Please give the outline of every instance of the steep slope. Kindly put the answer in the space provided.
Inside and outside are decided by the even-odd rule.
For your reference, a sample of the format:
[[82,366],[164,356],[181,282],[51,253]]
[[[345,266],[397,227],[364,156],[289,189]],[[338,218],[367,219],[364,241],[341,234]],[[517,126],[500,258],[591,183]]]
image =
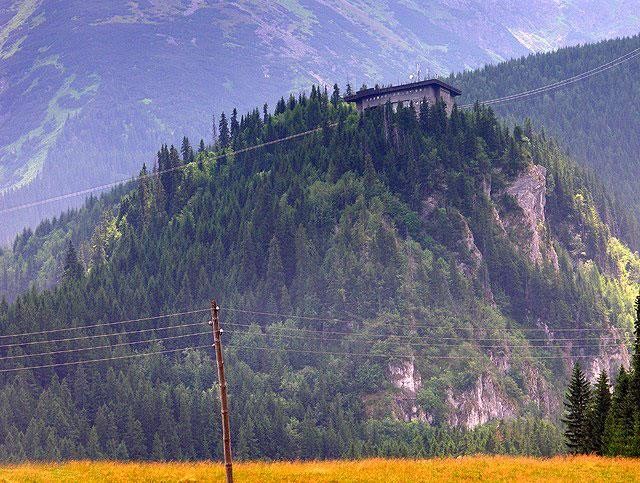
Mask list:
[[[313,82],[387,82],[406,77],[417,62],[433,73],[444,73],[556,47],[636,32],[640,24],[638,18],[629,15],[631,1],[619,2],[614,6],[600,0],[589,1],[589,5],[537,0],[534,8],[522,9],[516,1],[504,0],[490,5],[477,1],[460,4],[443,0],[426,5],[398,0],[345,2],[333,0],[295,1],[234,1],[192,0],[84,2],[72,1],[6,0],[0,14],[0,192],[9,194],[0,202],[13,205],[125,177],[151,159],[157,145],[166,140],[177,141],[183,134],[211,139],[211,114],[237,106],[244,110],[266,99],[271,103],[284,91],[306,88]],[[3,216],[0,238],[6,241],[27,225],[62,211],[79,198]]]
[[[489,110],[454,111],[448,119],[442,104],[423,110],[418,118],[410,107],[394,113],[375,109],[362,118],[348,106],[331,103],[321,88],[265,117],[252,110],[233,131],[231,147],[237,149],[325,124],[316,134],[237,155],[218,146],[201,152],[180,170],[142,178],[114,200],[91,234],[77,235],[79,258],[68,250],[60,284],[51,290],[29,292],[10,304],[0,303],[1,335],[56,329],[50,338],[61,339],[68,326],[102,325],[71,332],[75,338],[102,334],[101,338],[59,341],[53,345],[21,345],[25,337],[2,339],[3,370],[40,365],[48,367],[4,373],[0,395],[0,458],[13,459],[105,457],[199,458],[217,456],[214,376],[205,350],[211,344],[205,322],[208,298],[219,297],[225,330],[236,454],[248,458],[359,456],[365,454],[422,455],[466,451],[516,451],[550,454],[561,448],[551,420],[556,420],[569,363],[579,357],[592,371],[629,362],[627,348],[640,260],[612,235],[590,194],[598,187],[550,141],[519,127],[510,132]],[[79,360],[131,356],[165,349],[178,354],[74,365]],[[158,152],[160,170],[183,163],[176,149],[164,147]],[[188,309],[203,309],[198,313],[126,323],[113,322]],[[65,221],[68,231],[80,233],[73,223],[90,225],[90,207]],[[30,249],[42,252],[47,235],[35,240]],[[515,419],[513,423],[481,425],[500,418]],[[29,246],[32,236],[27,233],[16,246]],[[479,428],[471,433],[450,428]]]
[[[606,184],[610,192],[632,209],[633,217],[624,223],[635,224],[640,216],[636,181],[640,173],[640,138],[636,135],[640,129],[640,120],[637,113],[640,108],[640,81],[637,75],[640,65],[640,58],[636,57],[631,61],[589,78],[546,93],[496,105],[496,112],[519,122],[526,117],[531,118],[536,126],[544,126],[547,132],[560,139],[578,161],[592,168]],[[460,104],[505,96],[541,86],[585,72],[640,47],[640,35],[628,38],[604,41],[596,44],[561,49],[556,52],[534,55],[450,77],[450,81],[462,89],[463,93]],[[634,246],[638,248],[638,240],[633,240]]]

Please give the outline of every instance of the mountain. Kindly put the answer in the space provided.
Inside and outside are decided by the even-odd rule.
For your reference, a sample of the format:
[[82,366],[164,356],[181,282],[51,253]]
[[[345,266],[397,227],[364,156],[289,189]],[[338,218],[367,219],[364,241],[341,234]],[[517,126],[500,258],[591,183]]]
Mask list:
[[[571,363],[580,359],[590,376],[627,364],[640,262],[600,215],[611,203],[600,183],[567,157],[560,146],[527,124],[509,129],[489,108],[455,109],[449,118],[441,102],[416,114],[411,107],[370,110],[363,116],[320,88],[278,104],[273,114],[256,109],[232,121],[228,145],[226,131],[217,145],[194,150],[186,140],[181,151],[163,144],[158,152],[159,176],[143,168],[139,179],[56,219],[22,233],[0,258],[2,293],[18,293],[25,277],[49,272],[51,288],[32,288],[0,307],[2,382],[0,389],[0,459],[104,458],[205,459],[220,456],[214,373],[210,358],[209,299],[215,296],[221,308],[236,456],[243,458],[329,458],[374,455],[416,456],[504,451],[548,455],[562,451],[557,423]],[[319,127],[314,133],[237,154],[241,149]]]
[[[523,10],[518,2],[453,2],[442,0],[428,3],[395,0],[346,2],[338,0],[236,1],[191,0],[83,2],[78,1],[4,0],[5,8],[0,9],[0,191],[5,193],[1,206],[14,206],[124,178],[134,173],[143,162],[151,163],[160,142],[178,142],[185,134],[197,139],[211,140],[211,115],[236,106],[243,110],[266,100],[273,105],[281,93],[308,88],[312,83],[387,82],[405,78],[418,62],[424,71],[441,74],[566,45],[637,32],[640,21],[633,13],[633,2],[557,2],[538,0]],[[8,241],[23,228],[82,201],[79,196],[17,212],[4,212],[0,238]]]
[[[640,215],[636,181],[640,176],[640,119],[637,114],[640,109],[640,82],[637,73],[640,68],[640,55],[626,62],[613,67],[604,72],[545,93],[495,105],[496,112],[518,123],[529,117],[536,126],[543,127],[547,132],[560,140],[574,158],[582,164],[590,167],[606,184],[608,191],[628,207],[630,216],[618,217],[626,225],[637,225]],[[640,36],[604,41],[590,45],[564,48],[552,53],[541,53],[453,76],[448,79],[463,90],[460,104],[510,95],[545,85],[583,73],[640,48]],[[638,240],[633,240],[633,248],[639,249]]]

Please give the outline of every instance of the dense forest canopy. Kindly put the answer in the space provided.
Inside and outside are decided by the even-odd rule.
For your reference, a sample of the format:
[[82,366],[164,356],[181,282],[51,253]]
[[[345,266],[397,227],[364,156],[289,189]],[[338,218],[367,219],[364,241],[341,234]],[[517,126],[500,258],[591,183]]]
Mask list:
[[[484,106],[446,116],[445,105],[385,107],[359,115],[335,93],[314,87],[310,94],[280,100],[272,114],[268,108],[222,117],[216,145],[193,147],[186,137],[180,147],[161,146],[156,167],[142,167],[139,180],[20,236],[0,260],[2,290],[11,300],[0,303],[0,457],[5,460],[97,457],[171,459],[220,457],[214,373],[210,358],[206,308],[211,297],[218,297],[225,335],[235,453],[241,458],[318,458],[371,455],[435,455],[482,451],[550,455],[564,450],[557,425],[561,395],[556,381],[567,381],[571,358],[608,361],[626,357],[640,260],[613,233],[601,214],[614,205],[593,177],[566,158],[556,143],[533,131],[530,123],[510,129]],[[546,256],[536,260],[526,248],[530,237],[516,188],[536,174],[542,177],[546,219],[533,229]],[[465,400],[479,384],[495,395],[495,406],[485,420],[501,414],[512,420],[479,425]],[[319,127],[313,134],[242,153],[240,149]],[[43,275],[48,289],[23,289]],[[413,380],[411,391],[394,381],[394,374]],[[175,317],[145,318],[192,309],[200,311]],[[126,357],[164,351],[176,351],[147,357]]]
[[[518,122],[528,117],[538,126],[560,139],[562,143],[579,162],[592,168],[605,183],[609,192],[630,208],[629,213],[619,212],[612,216],[602,213],[612,228],[627,239],[635,249],[640,247],[637,221],[640,214],[636,182],[640,173],[640,119],[637,114],[640,108],[640,80],[637,74],[640,67],[640,57],[636,56],[627,62],[615,65],[600,74],[565,85],[561,88],[516,100],[499,104],[494,107],[497,113]],[[463,91],[458,103],[463,104],[506,96],[537,88],[584,73],[640,48],[640,35],[591,44],[564,48],[556,51],[531,55],[449,77],[448,81]]]

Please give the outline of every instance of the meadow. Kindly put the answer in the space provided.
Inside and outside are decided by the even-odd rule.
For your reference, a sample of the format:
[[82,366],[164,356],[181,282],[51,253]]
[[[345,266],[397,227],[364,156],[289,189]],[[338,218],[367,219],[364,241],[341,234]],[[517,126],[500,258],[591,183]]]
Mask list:
[[[276,462],[241,462],[234,464],[234,479],[239,482],[359,482],[480,481],[498,482],[503,481],[578,481],[582,483],[594,481],[621,482],[640,481],[640,459],[606,458],[592,456],[562,457],[543,459],[520,457],[504,457],[473,456],[469,457],[417,460],[389,459],[373,459],[352,461]],[[224,470],[222,464],[210,462],[185,463],[113,462],[80,461],[63,463],[29,463],[0,467],[0,482],[23,481],[37,482],[42,481],[87,482],[172,481],[188,482],[197,481],[224,481]]]

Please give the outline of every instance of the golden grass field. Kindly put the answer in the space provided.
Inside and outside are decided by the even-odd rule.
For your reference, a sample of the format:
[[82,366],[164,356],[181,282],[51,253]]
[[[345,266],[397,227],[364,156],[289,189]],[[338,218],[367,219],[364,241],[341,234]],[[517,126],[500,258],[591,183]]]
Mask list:
[[[383,482],[436,481],[440,482],[459,481],[540,481],[551,482],[558,481],[591,482],[595,481],[626,482],[640,481],[640,459],[604,458],[590,456],[578,457],[558,457],[550,459],[540,459],[520,457],[501,457],[473,456],[473,457],[414,460],[390,459],[373,459],[354,461],[294,462],[243,462],[234,464],[234,480],[238,482]],[[119,482],[140,481],[224,481],[224,470],[221,464],[208,462],[192,463],[130,463],[81,461],[68,463],[38,464],[24,464],[0,467],[0,481],[37,481],[93,482],[115,481]]]

